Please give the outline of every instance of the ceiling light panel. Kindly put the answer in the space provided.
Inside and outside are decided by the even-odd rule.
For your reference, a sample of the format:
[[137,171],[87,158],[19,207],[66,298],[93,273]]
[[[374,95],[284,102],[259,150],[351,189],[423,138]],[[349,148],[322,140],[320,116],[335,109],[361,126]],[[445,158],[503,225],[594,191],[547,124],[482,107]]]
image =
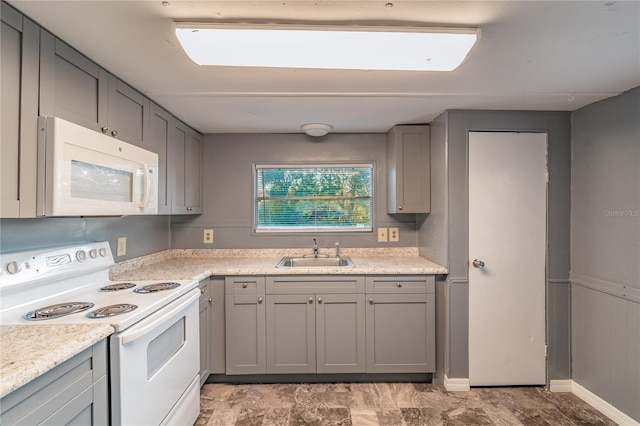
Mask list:
[[451,71],[462,63],[478,38],[479,29],[459,29],[388,27],[351,27],[250,25],[202,24],[176,23],[176,34],[185,52],[196,64],[224,66],[327,69],[435,71]]

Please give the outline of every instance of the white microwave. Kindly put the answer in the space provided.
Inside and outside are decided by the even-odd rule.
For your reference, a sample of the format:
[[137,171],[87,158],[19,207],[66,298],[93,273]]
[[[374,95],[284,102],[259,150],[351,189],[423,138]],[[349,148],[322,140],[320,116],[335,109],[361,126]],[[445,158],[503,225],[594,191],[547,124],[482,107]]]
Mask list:
[[38,188],[37,207],[40,216],[109,216],[157,214],[158,170],[158,155],[154,153],[56,117],[38,117]]

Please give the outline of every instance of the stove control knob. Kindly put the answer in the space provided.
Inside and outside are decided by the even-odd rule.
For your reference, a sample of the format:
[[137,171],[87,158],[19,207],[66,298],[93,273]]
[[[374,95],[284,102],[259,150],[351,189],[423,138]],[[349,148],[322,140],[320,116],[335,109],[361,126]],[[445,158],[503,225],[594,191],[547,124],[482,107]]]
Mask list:
[[76,252],[76,258],[79,262],[83,262],[87,259],[87,255],[85,251],[84,250],[80,250]]
[[104,248],[100,248],[99,250],[99,254],[101,257],[105,257],[107,254],[107,250]]
[[22,269],[20,265],[15,261],[12,261],[6,265],[6,269],[9,274],[15,274],[21,271]]
[[98,255],[98,251],[95,249],[91,249],[89,253],[89,254],[92,259],[95,259]]

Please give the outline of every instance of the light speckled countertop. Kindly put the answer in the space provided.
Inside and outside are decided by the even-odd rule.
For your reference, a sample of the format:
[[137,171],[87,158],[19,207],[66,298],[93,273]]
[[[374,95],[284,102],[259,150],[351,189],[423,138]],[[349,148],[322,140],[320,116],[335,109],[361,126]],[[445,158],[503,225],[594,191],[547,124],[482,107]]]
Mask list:
[[[303,268],[276,268],[275,266],[283,256],[298,256],[309,254],[309,250],[300,249],[230,250],[215,249],[209,250],[170,250],[119,263],[110,270],[112,280],[122,280],[204,279],[210,276],[255,275],[323,275],[327,274],[366,275],[386,275],[447,274],[447,268],[420,256],[417,248],[385,248],[355,249],[341,248],[341,256],[350,256],[356,268],[343,267]],[[333,250],[321,250],[320,254],[335,255]]]
[[71,324],[39,325],[0,325],[0,398],[15,390],[112,334],[115,330],[108,324]]

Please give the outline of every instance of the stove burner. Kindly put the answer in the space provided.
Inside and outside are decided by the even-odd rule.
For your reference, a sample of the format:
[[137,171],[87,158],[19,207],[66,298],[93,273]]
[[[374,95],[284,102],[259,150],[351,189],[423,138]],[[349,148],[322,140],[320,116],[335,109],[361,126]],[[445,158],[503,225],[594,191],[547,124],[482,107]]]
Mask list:
[[152,293],[161,291],[174,289],[180,286],[180,283],[172,282],[162,282],[164,283],[159,283],[147,285],[135,289],[134,292],[139,293]]
[[109,292],[123,290],[135,287],[137,285],[132,283],[122,282],[124,283],[117,283],[105,286],[99,289],[99,291]]
[[128,304],[116,304],[99,308],[93,311],[89,312],[86,316],[89,318],[104,318],[126,313],[134,310],[138,308],[138,305]]
[[23,319],[30,320],[41,320],[52,319],[75,313],[84,311],[94,306],[94,304],[90,302],[68,302],[59,304],[47,306],[27,313],[22,316]]

